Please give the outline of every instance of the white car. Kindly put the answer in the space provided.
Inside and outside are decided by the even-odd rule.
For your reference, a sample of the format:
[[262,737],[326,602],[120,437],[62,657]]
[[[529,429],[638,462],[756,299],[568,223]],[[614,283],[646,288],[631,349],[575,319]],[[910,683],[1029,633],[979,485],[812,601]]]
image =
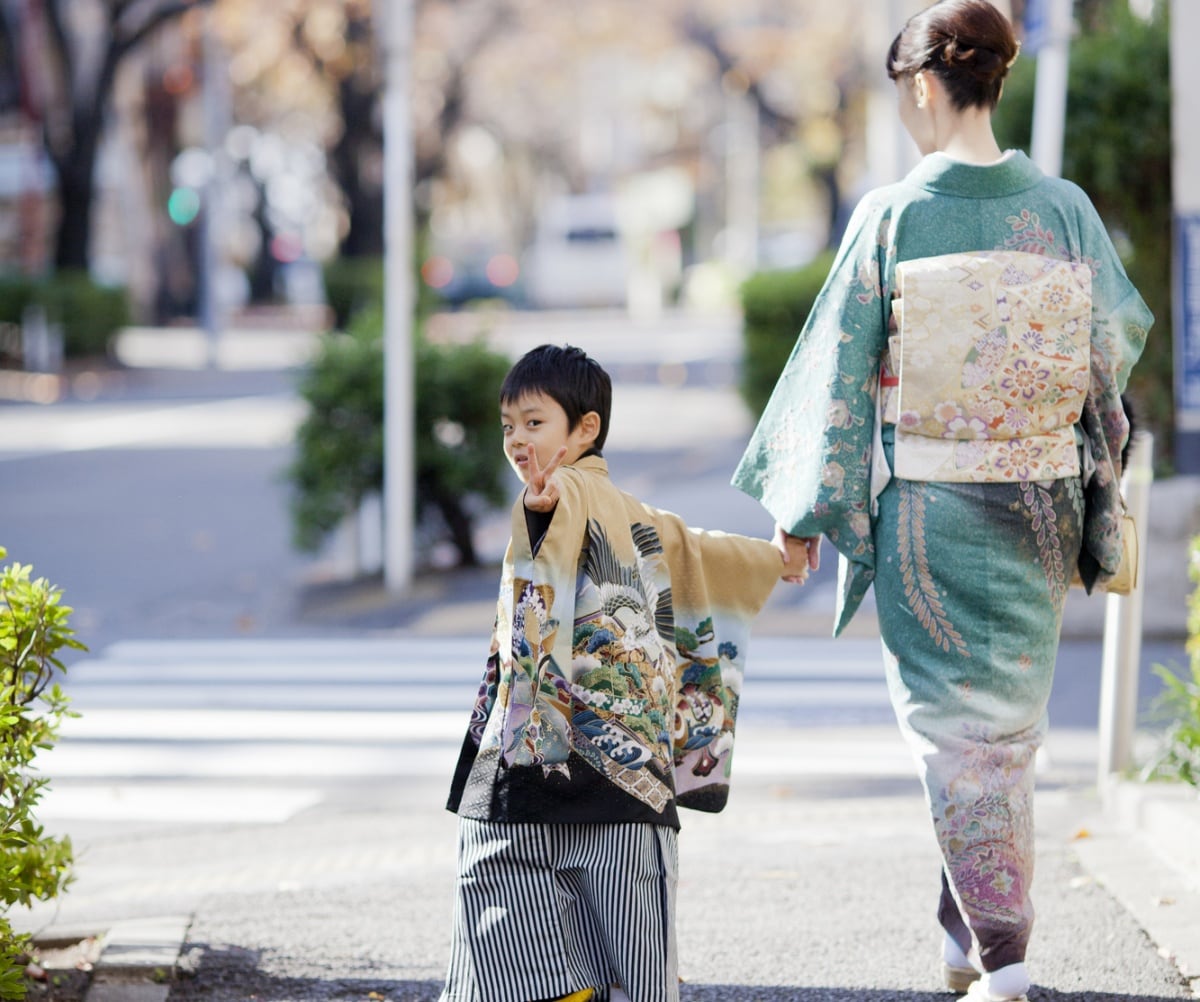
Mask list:
[[539,218],[534,241],[526,253],[523,270],[527,298],[531,305],[544,308],[623,306],[627,300],[631,262],[617,222],[615,198],[604,194],[564,196],[549,203]]

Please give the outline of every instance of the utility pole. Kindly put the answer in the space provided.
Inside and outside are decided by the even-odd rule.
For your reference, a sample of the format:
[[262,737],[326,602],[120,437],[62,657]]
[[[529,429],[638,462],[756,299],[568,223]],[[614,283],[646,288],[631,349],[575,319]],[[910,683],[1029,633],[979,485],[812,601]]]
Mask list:
[[1194,0],[1172,0],[1170,12],[1170,55],[1173,173],[1174,259],[1173,304],[1176,400],[1175,466],[1179,472],[1192,475],[1200,474],[1200,140],[1195,127],[1200,109],[1200,66],[1188,49],[1188,43],[1200,29],[1200,5]]
[[1025,16],[1025,51],[1037,57],[1031,149],[1031,159],[1046,175],[1061,176],[1065,124],[1070,42],[1071,38],[1073,0],[1028,0]]
[[413,282],[413,216],[412,212],[413,154],[410,89],[413,36],[413,0],[382,0],[376,8],[377,28],[381,28],[385,88],[383,101],[384,163],[384,575],[387,590],[400,593],[409,587],[413,576],[415,504],[413,330],[414,297]]
[[204,14],[201,30],[202,68],[202,97],[205,146],[208,154],[208,173],[204,183],[200,221],[199,317],[205,340],[208,368],[218,368],[221,342],[226,319],[220,279],[222,224],[225,213],[226,177],[224,143],[229,127],[230,103],[226,85],[226,68],[214,26],[215,13],[211,6]]

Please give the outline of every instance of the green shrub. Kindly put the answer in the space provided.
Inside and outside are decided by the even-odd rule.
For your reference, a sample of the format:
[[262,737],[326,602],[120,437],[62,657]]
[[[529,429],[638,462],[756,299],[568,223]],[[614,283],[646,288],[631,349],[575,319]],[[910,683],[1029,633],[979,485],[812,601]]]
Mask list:
[[327,303],[334,314],[334,328],[344,331],[358,311],[381,308],[383,300],[384,276],[384,262],[378,257],[344,257],[331,260],[323,266],[323,278]]
[[291,506],[294,541],[299,548],[310,551],[317,549],[327,534],[359,506],[364,496],[383,488],[383,353],[379,312],[361,312],[345,333],[334,332],[323,336],[320,351],[303,378],[299,389],[310,410],[297,431],[296,456],[286,473],[293,487]]
[[[21,999],[25,997],[21,958],[28,938],[14,932],[6,915],[11,907],[54,898],[67,885],[72,858],[70,839],[48,836],[32,813],[49,780],[35,773],[33,763],[38,751],[53,747],[62,718],[70,715],[68,700],[53,677],[64,669],[56,654],[63,648],[84,649],[67,624],[72,609],[61,604],[62,592],[43,579],[31,580],[31,567],[13,564],[0,571],[0,779],[0,867],[4,876],[0,883],[0,999]],[[8,555],[0,546],[0,560]]]
[[[383,490],[384,406],[382,323],[380,311],[368,309],[356,315],[345,334],[330,334],[299,388],[310,409],[298,432],[296,457],[287,473],[293,489],[291,506],[295,541],[301,549],[315,550],[329,533],[371,493]],[[509,364],[506,358],[487,349],[481,342],[464,345],[434,345],[418,335],[414,346],[415,418],[415,496],[418,519],[440,519],[464,566],[477,563],[472,537],[475,507],[504,500],[504,461],[498,415],[497,391]]]
[[828,251],[800,269],[759,272],[747,279],[741,287],[744,344],[740,390],[743,399],[756,416],[761,414],[830,269],[834,255]]
[[1155,707],[1157,715],[1169,721],[1157,755],[1143,771],[1143,779],[1167,779],[1178,780],[1200,787],[1200,536],[1191,542],[1189,576],[1199,586],[1194,588],[1188,602],[1188,637],[1186,647],[1190,660],[1190,677],[1178,675],[1168,667],[1155,665],[1154,670],[1166,687],[1156,700]]
[[0,323],[19,324],[26,308],[33,299],[35,284],[32,280],[19,276],[1,276],[0,281]]
[[420,338],[416,347],[416,488],[419,513],[427,515],[436,510],[465,566],[477,563],[472,537],[473,517],[472,500],[495,507],[508,497],[505,482],[507,470],[499,418],[499,389],[510,364],[508,358],[488,349],[482,340],[462,345],[432,344]]
[[60,324],[63,333],[64,353],[68,356],[90,356],[106,354],[111,337],[130,322],[130,310],[126,292],[123,288],[100,285],[84,272],[66,271],[45,278],[33,279],[11,276],[0,281],[0,322],[21,324],[27,306],[38,304],[44,309],[48,322]]
[[83,272],[61,272],[39,286],[37,295],[51,322],[61,324],[64,338],[64,351],[67,356],[103,355],[107,352],[110,340],[123,327],[130,323],[130,312],[126,291],[122,288],[99,285]]

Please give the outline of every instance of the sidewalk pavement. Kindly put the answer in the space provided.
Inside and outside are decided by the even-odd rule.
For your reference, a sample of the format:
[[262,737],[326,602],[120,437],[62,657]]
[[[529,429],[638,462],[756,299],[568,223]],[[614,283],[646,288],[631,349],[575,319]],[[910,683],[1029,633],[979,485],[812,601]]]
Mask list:
[[[445,777],[427,775],[349,791],[277,824],[84,825],[77,833],[81,890],[93,910],[74,908],[69,890],[38,938],[59,944],[92,933],[100,948],[85,1002],[141,1002],[373,1000],[434,1002],[445,967],[454,869],[454,818],[441,809]],[[804,1000],[933,1002],[941,997],[933,912],[938,866],[922,798],[895,729],[840,727],[829,731],[829,748],[893,743],[896,771],[847,786],[835,757],[801,777],[786,766],[796,735],[786,729],[748,727],[741,741],[759,762],[777,748],[778,774],[742,776],[728,812],[688,817],[681,842],[680,947],[685,1000]],[[1034,892],[1040,916],[1029,958],[1038,987],[1030,999],[1072,1002],[1200,997],[1200,800],[1192,789],[1115,781],[1103,791],[1080,782],[1080,770],[1050,761],[1040,770],[1037,821],[1039,860]],[[424,577],[401,602],[371,583],[310,589],[304,614],[316,625],[419,638],[460,631],[463,621],[483,622],[495,602],[493,569]],[[761,619],[761,630],[778,635],[827,634],[827,598],[781,591]],[[854,628],[863,637],[875,630],[870,608]]]
[[[197,1002],[201,1000],[435,1002],[446,966],[454,869],[454,818],[439,808],[446,783],[440,778],[383,787],[372,809],[325,805],[279,825],[227,825],[91,838],[91,886],[106,883],[131,916],[112,924],[86,1002]],[[852,796],[786,778],[743,777],[725,814],[687,816],[680,843],[679,945],[684,1002],[800,1000],[938,1002],[944,998],[937,967],[939,936],[934,918],[938,864],[922,799],[912,780],[892,780]],[[1183,972],[1200,928],[1179,876],[1106,824],[1093,799],[1048,785],[1038,796],[1038,868],[1033,893],[1040,913],[1028,960],[1037,983],[1032,1002],[1147,1002],[1194,997]],[[1173,916],[1178,949],[1134,909]],[[1108,881],[1120,865],[1132,870],[1134,906]]]

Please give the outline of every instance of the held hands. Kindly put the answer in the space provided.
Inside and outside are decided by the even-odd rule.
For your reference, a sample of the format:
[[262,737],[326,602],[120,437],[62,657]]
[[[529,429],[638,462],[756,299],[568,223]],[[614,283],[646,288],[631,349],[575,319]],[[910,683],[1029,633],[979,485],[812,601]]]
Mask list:
[[805,537],[792,536],[777,524],[772,542],[782,555],[784,568],[781,579],[790,583],[803,584],[806,580],[810,571],[819,569],[821,536]]
[[540,468],[534,447],[530,444],[527,448],[528,464],[528,478],[524,498],[525,507],[531,511],[546,513],[554,511],[559,499],[560,493],[558,484],[554,474],[567,454],[567,446],[562,446],[549,461],[544,469]]

